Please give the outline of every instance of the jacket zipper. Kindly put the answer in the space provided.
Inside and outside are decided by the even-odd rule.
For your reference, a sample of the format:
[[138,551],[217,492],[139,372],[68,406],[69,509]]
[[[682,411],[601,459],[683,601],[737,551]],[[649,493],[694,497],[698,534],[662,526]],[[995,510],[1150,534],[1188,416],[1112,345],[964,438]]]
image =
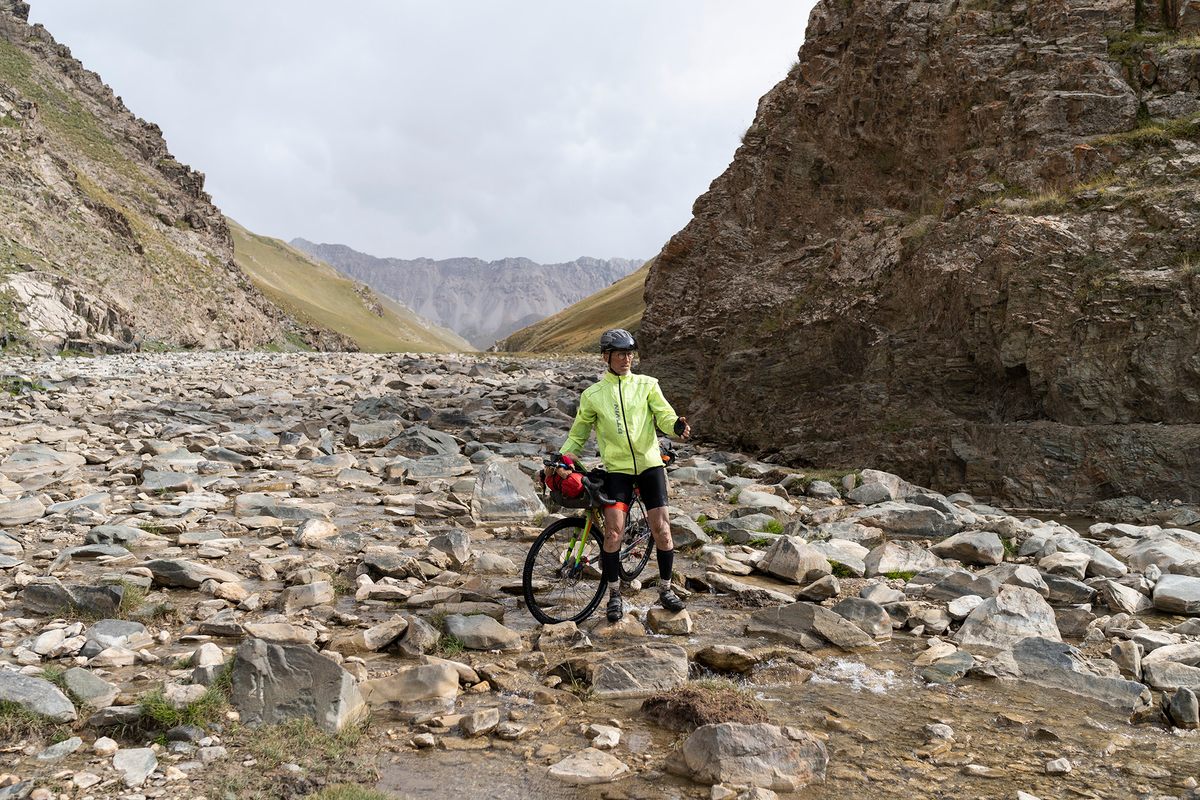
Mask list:
[[623,401],[623,388],[620,376],[617,376],[619,400],[620,404],[623,425],[630,451],[633,464],[634,476],[638,475],[637,467],[636,456],[630,435],[629,428]]

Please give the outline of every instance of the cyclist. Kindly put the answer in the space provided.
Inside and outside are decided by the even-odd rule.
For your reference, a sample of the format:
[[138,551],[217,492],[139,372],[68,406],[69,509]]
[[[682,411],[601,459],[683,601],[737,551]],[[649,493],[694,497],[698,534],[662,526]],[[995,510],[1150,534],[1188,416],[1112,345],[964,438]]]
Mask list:
[[655,543],[659,576],[659,604],[676,613],[685,607],[671,585],[674,551],[667,507],[666,476],[655,426],[666,435],[689,439],[691,430],[685,417],[678,416],[662,394],[657,378],[631,373],[637,345],[633,336],[625,329],[611,329],[600,337],[600,351],[608,369],[601,379],[583,391],[574,423],[560,452],[579,457],[594,427],[600,454],[607,472],[603,492],[618,503],[605,509],[605,529],[601,557],[603,575],[611,590],[605,613],[609,622],[618,622],[625,612],[619,589],[620,547],[628,509],[633,500],[633,488],[637,484]]

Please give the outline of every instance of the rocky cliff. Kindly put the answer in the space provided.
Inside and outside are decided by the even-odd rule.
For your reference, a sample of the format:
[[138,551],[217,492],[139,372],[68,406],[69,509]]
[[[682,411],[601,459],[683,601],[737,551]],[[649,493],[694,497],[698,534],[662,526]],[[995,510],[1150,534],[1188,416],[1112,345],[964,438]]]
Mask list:
[[40,25],[28,25],[28,4],[14,0],[0,0],[0,261],[0,343],[105,350],[159,342],[167,346],[245,348],[302,337],[312,344],[343,348],[348,342],[339,335],[320,334],[292,320],[259,293],[234,264],[233,240],[221,214],[205,192],[203,176],[172,157],[158,127],[135,117],[94,72],[88,71]]
[[728,169],[695,204],[693,220],[662,249],[648,279],[642,332],[649,370],[661,376],[704,433],[801,465],[871,463],[935,487],[960,487],[1007,503],[1063,506],[1130,494],[1196,500],[1200,495],[1200,51],[1198,4],[1123,0],[897,2],[893,0],[823,0],[814,8],[797,64],[760,102],[757,115]]
[[474,258],[418,259],[377,258],[338,244],[318,244],[295,238],[291,245],[326,262],[346,274],[405,304],[418,314],[457,332],[481,350],[519,329],[548,316],[628,275],[644,263],[638,260],[581,258],[566,263],[542,265],[525,258],[510,258],[489,262]]

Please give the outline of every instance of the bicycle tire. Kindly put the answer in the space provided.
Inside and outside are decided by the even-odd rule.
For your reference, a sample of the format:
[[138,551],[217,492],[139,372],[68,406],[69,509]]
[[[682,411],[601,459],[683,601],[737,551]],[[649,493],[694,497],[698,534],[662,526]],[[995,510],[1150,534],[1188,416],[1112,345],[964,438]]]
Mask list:
[[599,530],[591,533],[585,548],[583,564],[569,575],[563,573],[565,557],[584,530],[586,522],[583,517],[568,517],[553,523],[545,528],[531,546],[526,558],[522,573],[522,586],[526,607],[536,620],[544,624],[554,624],[567,621],[581,622],[589,617],[599,605],[607,585],[600,570],[599,557],[602,538]]
[[654,541],[650,531],[648,518],[641,502],[637,501],[631,507],[627,516],[620,555],[620,576],[623,581],[630,582],[637,578],[644,570],[654,546]]

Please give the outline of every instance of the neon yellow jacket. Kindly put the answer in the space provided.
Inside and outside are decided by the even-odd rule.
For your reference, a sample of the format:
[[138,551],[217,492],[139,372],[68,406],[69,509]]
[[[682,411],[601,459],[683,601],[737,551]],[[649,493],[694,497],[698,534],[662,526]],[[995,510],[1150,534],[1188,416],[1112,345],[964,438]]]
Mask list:
[[598,448],[605,467],[610,472],[636,474],[663,464],[655,426],[666,435],[672,435],[678,416],[663,395],[657,379],[649,376],[632,373],[622,376],[609,371],[598,381],[583,391],[575,419],[561,452],[579,456],[595,427]]

